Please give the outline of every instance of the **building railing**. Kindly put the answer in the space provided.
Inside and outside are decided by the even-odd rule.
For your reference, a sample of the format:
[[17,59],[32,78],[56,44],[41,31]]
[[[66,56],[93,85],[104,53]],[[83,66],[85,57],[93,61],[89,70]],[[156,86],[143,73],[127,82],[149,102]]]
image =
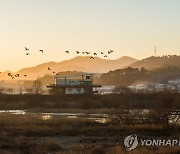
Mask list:
[[73,87],[71,88],[76,87],[101,87],[101,85],[99,84],[85,84],[75,85],[63,84],[65,85],[51,84],[47,84],[47,87],[50,88],[62,87],[66,88],[64,87]]

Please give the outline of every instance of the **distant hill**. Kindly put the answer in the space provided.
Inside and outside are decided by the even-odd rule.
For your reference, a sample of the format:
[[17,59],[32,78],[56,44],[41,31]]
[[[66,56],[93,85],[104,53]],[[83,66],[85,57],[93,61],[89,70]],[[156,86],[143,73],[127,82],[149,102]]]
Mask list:
[[[53,75],[53,70],[54,72],[73,71],[91,72],[94,73],[105,73],[111,70],[119,69],[129,65],[137,61],[136,59],[129,57],[124,56],[116,60],[108,60],[95,57],[95,59],[90,59],[90,57],[88,56],[83,56],[85,57],[80,56],[72,59],[56,63],[57,62],[52,62],[44,63],[34,67],[26,68],[19,70],[21,71],[15,72],[21,74],[19,79],[22,80],[27,79],[25,80],[33,80],[44,76],[45,75]],[[5,80],[3,79],[8,79],[7,72],[5,72],[0,74],[0,79]],[[28,76],[25,78],[23,75],[25,74]],[[48,66],[50,69],[52,70],[48,70]],[[10,76],[9,79],[11,79]]]
[[140,68],[143,67],[149,70],[159,68],[170,66],[180,66],[180,56],[172,55],[173,56],[168,55],[170,56],[154,57],[149,57],[139,61],[137,61],[134,63],[129,65],[128,67],[136,68]]
[[169,66],[167,67],[163,67],[158,69],[150,70],[145,70],[145,68],[137,69],[139,68],[133,68],[129,67],[124,69],[120,69],[108,72],[109,73],[104,73],[103,75],[98,78],[95,78],[94,82],[105,85],[123,85],[127,86],[135,84],[144,82],[149,83],[147,82],[160,83],[166,83],[171,80],[179,80],[180,78],[180,67],[176,66]]

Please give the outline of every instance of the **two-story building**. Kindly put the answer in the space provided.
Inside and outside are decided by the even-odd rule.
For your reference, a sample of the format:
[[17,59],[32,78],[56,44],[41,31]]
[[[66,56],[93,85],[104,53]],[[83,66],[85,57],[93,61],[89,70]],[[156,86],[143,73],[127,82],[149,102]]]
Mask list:
[[54,84],[49,84],[48,83],[47,88],[50,88],[50,94],[63,94],[61,95],[68,94],[93,94],[93,88],[101,87],[101,85],[97,84],[93,84],[93,74],[91,73],[80,73],[82,74],[78,74],[69,76],[54,76],[55,82]]

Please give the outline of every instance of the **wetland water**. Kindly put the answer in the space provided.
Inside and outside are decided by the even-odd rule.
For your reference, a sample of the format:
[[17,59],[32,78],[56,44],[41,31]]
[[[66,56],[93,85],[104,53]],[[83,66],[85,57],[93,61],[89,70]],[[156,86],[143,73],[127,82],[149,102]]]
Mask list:
[[[43,119],[44,120],[50,120],[54,118],[62,118],[75,119],[82,118],[80,119],[91,120],[100,123],[107,123],[112,121],[112,119],[119,119],[119,123],[124,124],[129,120],[132,121],[133,118],[133,123],[144,123],[148,122],[151,118],[148,116],[152,110],[144,109],[132,109],[130,110],[122,110],[118,113],[105,113],[107,114],[101,113],[80,113],[62,112],[29,112],[26,110],[0,110],[0,114],[7,113],[5,114],[22,115],[26,116],[26,115]],[[171,117],[169,120],[170,120],[171,123]],[[180,122],[176,123],[179,124],[179,123]],[[172,117],[173,119],[173,116]]]

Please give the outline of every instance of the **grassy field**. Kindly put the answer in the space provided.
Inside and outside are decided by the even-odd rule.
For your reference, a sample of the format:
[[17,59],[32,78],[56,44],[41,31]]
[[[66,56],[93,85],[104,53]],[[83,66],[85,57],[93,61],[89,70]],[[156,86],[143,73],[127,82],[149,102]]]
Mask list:
[[180,108],[180,94],[170,93],[158,93],[156,94],[133,94],[111,95],[66,95],[62,96],[48,95],[0,95],[0,108],[1,110],[6,109],[34,109],[40,108],[53,109],[81,109],[85,110],[96,109],[114,109],[112,108],[119,109],[149,109],[163,107],[164,104],[162,102],[170,104],[173,104],[175,109]]
[[[110,122],[102,123],[88,119],[80,118],[67,118],[56,116],[51,119],[44,119],[36,114],[17,115],[6,113],[0,113],[0,153],[22,153],[26,154],[37,153],[63,153],[82,154],[117,153],[115,154],[130,153],[125,150],[123,143],[125,137],[131,134],[135,134],[143,138],[179,138],[180,132],[180,127],[177,125],[173,130],[169,131],[165,128],[162,123],[146,122],[147,123],[137,124],[132,122],[133,116],[128,115],[126,119],[124,119],[125,124],[120,123],[118,117],[122,119],[123,109],[135,109],[133,108],[142,109],[146,108],[149,109],[166,109],[166,107],[174,109],[178,109],[180,96],[179,94],[133,94],[129,95],[84,95],[80,96],[76,95],[72,96],[59,96],[37,95],[0,95],[0,110],[9,110],[22,109],[36,113],[43,112],[53,112],[62,113],[66,112],[73,113],[104,113],[112,115],[113,118]],[[179,147],[143,147],[139,146],[131,152],[131,154],[158,153],[177,153],[180,151]],[[168,105],[172,102],[171,106]],[[160,114],[158,111],[156,114]]]
[[[71,119],[59,117],[47,120],[43,120],[40,116],[24,115],[14,115],[3,113],[0,117],[0,153],[46,153],[50,152],[57,153],[115,153],[119,154],[123,153],[127,153],[123,146],[123,142],[124,138],[130,134],[136,134],[139,136],[146,138],[150,137],[151,138],[161,137],[165,138],[172,137],[179,137],[180,127],[176,128],[171,135],[167,134],[161,125],[145,125],[141,124],[137,125],[123,125],[116,123],[111,123],[111,122],[102,124],[94,121],[81,119]],[[131,153],[144,153],[142,152],[151,153],[157,151],[160,153],[163,152],[173,152],[180,150],[176,147],[170,148],[162,147],[157,149],[153,147],[151,148],[139,147]]]

